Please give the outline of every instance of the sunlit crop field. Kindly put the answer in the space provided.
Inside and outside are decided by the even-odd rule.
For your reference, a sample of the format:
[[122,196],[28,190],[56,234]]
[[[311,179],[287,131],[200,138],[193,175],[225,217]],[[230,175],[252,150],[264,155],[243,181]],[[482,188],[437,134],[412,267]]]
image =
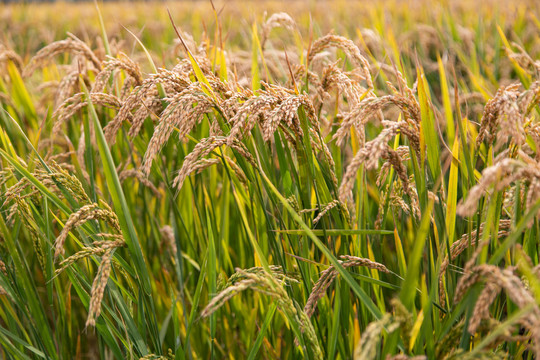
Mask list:
[[532,359],[540,358],[540,15],[537,1],[392,1],[254,1],[54,4],[0,7],[0,358],[17,359]]

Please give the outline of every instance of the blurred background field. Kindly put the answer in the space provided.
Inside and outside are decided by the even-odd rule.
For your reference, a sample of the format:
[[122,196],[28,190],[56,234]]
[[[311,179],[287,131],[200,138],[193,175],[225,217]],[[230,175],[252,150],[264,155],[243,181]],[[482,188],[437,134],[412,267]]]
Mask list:
[[[278,12],[286,12],[293,17],[303,35],[307,35],[311,22],[315,36],[319,36],[332,30],[343,36],[356,38],[358,30],[369,29],[384,40],[393,35],[402,49],[406,51],[419,35],[426,37],[434,34],[421,34],[420,25],[433,26],[440,37],[445,37],[450,18],[458,25],[471,30],[481,27],[484,31],[476,37],[492,35],[490,29],[497,23],[502,26],[515,27],[521,32],[523,26],[534,21],[537,11],[537,2],[533,0],[501,1],[494,0],[480,1],[411,1],[391,0],[369,1],[243,1],[214,1],[215,8],[220,12],[220,23],[228,39],[227,45],[231,47],[248,48],[251,40],[250,27],[254,21],[262,22],[265,13],[269,15]],[[68,31],[93,43],[100,34],[99,23],[94,4],[90,2],[73,3],[67,2],[52,2],[54,3],[6,4],[0,8],[2,41],[23,55],[29,55],[53,41],[63,39]],[[131,44],[133,40],[126,36],[123,26],[138,34],[149,49],[160,51],[167,49],[175,37],[169,22],[166,9],[170,9],[180,27],[200,41],[205,33],[210,33],[215,25],[211,2],[207,1],[176,1],[172,2],[105,2],[99,4],[108,34],[112,38],[127,39]],[[533,26],[525,36],[532,37],[536,34]]]

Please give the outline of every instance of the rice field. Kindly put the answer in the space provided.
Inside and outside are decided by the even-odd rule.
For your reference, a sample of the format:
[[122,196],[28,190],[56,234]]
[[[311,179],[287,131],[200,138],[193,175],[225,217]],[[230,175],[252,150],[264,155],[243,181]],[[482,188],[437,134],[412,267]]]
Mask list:
[[270,1],[3,5],[0,10],[0,358],[11,359],[434,359],[540,359],[540,13],[537,1],[383,1],[378,2]]

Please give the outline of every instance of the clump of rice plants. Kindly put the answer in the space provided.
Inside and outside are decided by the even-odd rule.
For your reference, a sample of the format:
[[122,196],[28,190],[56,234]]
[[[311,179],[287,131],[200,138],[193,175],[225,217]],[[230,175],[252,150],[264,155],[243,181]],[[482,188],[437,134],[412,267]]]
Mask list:
[[[148,34],[111,27],[105,11],[95,10],[97,23],[86,32],[66,33],[64,38],[31,37],[32,24],[14,23],[21,32],[7,30],[0,50],[0,356],[12,359],[193,359],[254,358],[361,359],[533,359],[540,356],[540,269],[539,260],[540,206],[540,60],[538,10],[525,0],[515,4],[500,4],[492,8],[460,1],[415,12],[412,6],[390,2],[365,6],[359,25],[342,14],[348,2],[331,10],[316,4],[309,23],[296,5],[241,24],[231,22],[237,8],[223,10],[212,6],[194,12],[195,19],[207,18],[199,29],[174,11],[158,19],[167,33],[149,30],[161,44],[149,41]],[[334,24],[320,14],[341,16]]]

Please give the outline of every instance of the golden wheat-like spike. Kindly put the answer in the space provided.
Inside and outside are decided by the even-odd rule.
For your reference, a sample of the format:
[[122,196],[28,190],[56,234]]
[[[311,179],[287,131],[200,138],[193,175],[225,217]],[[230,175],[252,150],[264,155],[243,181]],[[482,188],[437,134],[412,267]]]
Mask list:
[[21,71],[23,67],[23,62],[21,57],[14,51],[4,46],[4,45],[0,44],[0,63],[10,61],[16,66],[19,71]]
[[181,188],[185,180],[191,173],[200,169],[199,159],[207,155],[217,148],[227,143],[227,139],[223,137],[211,137],[202,140],[195,146],[192,152],[185,157],[182,167],[177,175],[174,180],[173,185],[179,189]]
[[237,269],[239,279],[227,287],[212,299],[200,315],[203,317],[208,317],[223,305],[227,301],[240,292],[249,289],[253,290],[271,297],[275,300],[280,310],[288,315],[293,321],[297,322],[302,332],[306,337],[313,353],[316,359],[322,359],[322,351],[313,327],[306,313],[296,307],[293,301],[284,289],[282,284],[283,280],[280,280],[270,273],[263,269],[256,268],[249,271]]
[[474,310],[472,313],[473,315],[469,322],[468,330],[470,334],[475,334],[480,324],[481,320],[485,319],[490,317],[489,309],[490,305],[494,302],[501,290],[501,288],[498,284],[492,283],[487,283],[477,300]]
[[[147,78],[128,95],[123,102],[122,106],[114,119],[107,124],[103,130],[106,138],[109,144],[114,144],[116,139],[117,134],[124,122],[133,120],[134,123],[130,131],[133,137],[137,134],[143,122],[151,112],[161,112],[161,100],[158,93],[157,85],[160,84],[166,93],[177,93],[181,92],[191,85],[190,79],[180,75],[176,72],[163,69],[159,69],[158,73],[152,74]],[[136,109],[140,110],[133,116],[132,111]]]
[[61,53],[65,53],[66,52],[82,56],[91,62],[95,69],[101,69],[101,62],[89,47],[88,45],[70,33],[69,38],[49,44],[40,50],[30,61],[23,72],[23,76],[26,77],[31,76],[35,70],[41,66],[50,58]]
[[87,327],[91,326],[95,326],[95,321],[99,316],[101,312],[101,305],[103,298],[105,289],[110,275],[111,269],[112,258],[114,249],[107,249],[103,255],[102,259],[95,278],[94,279],[91,290],[91,294],[89,308],[86,324]]
[[[502,269],[493,265],[484,264],[470,267],[458,282],[456,289],[455,300],[457,302],[462,298],[467,290],[476,283],[480,281],[485,281],[492,286],[497,286],[504,290],[509,299],[520,308],[528,306],[532,309],[519,320],[519,324],[527,329],[530,333],[532,348],[536,356],[540,355],[540,345],[538,342],[540,339],[540,332],[538,327],[540,324],[540,309],[531,291],[515,273],[515,267],[510,267]],[[484,294],[484,298],[479,299],[483,302],[478,306],[485,307],[497,289],[495,287]],[[474,315],[477,316],[484,316],[486,310],[482,308],[483,312]],[[473,325],[477,326],[478,319],[474,319]]]
[[54,245],[55,249],[55,258],[65,253],[64,244],[70,231],[89,220],[102,220],[106,221],[115,229],[120,232],[120,226],[116,214],[109,209],[100,209],[98,204],[94,203],[82,207],[76,212],[70,215],[69,219],[66,222],[61,232],[57,238]]
[[281,27],[287,29],[291,31],[296,31],[297,27],[296,23],[292,17],[286,13],[282,12],[278,12],[280,13],[275,13],[270,16],[264,23],[262,27],[261,42],[261,47],[264,51],[267,40],[273,28]]
[[[0,260],[0,271],[5,275],[7,275],[7,268],[5,263],[3,262],[5,261]],[[6,291],[1,285],[0,287],[0,295],[4,295],[8,293]]]
[[333,201],[327,204],[312,221],[313,225],[315,225],[319,222],[322,217],[332,209],[335,207],[340,206],[340,204],[339,200],[333,200]]
[[[74,114],[84,107],[88,105],[87,99],[85,93],[78,93],[67,99],[63,103],[53,114],[53,118],[57,119],[53,127],[53,133],[57,134],[60,133],[62,125],[69,119],[73,117]],[[120,101],[116,96],[103,93],[90,93],[89,95],[93,105],[100,105],[115,109],[119,109],[121,105]]]
[[[323,271],[319,279],[313,288],[304,308],[304,311],[310,318],[314,312],[319,300],[325,295],[327,290],[338,275],[338,271],[333,267],[330,267]],[[341,255],[341,265],[346,268],[353,267],[364,267],[377,270],[382,272],[389,273],[390,271],[384,265],[365,258],[363,258],[347,255]]]
[[234,141],[242,139],[243,135],[252,130],[258,119],[263,118],[269,114],[280,101],[280,99],[270,94],[262,94],[259,96],[254,96],[244,102],[235,112],[234,116],[229,121],[232,125],[231,129],[228,136],[228,142],[233,143]]
[[339,189],[339,200],[343,203],[345,203],[352,198],[352,191],[356,177],[356,173],[362,164],[365,164],[366,169],[372,169],[377,167],[378,162],[383,156],[387,156],[388,151],[391,150],[387,144],[387,143],[392,137],[396,135],[400,125],[396,123],[387,128],[383,129],[375,139],[365,144],[365,146],[358,151],[348,166]]
[[487,168],[482,171],[482,176],[477,184],[470,190],[466,200],[459,203],[456,210],[459,215],[464,216],[472,216],[475,212],[478,206],[478,202],[490,186],[494,186],[494,191],[500,191],[509,185],[514,181],[521,178],[526,172],[523,166],[524,164],[514,159],[506,158],[498,162],[492,166]]
[[367,359],[376,359],[377,348],[381,340],[382,335],[381,334],[384,329],[390,333],[399,327],[399,323],[393,321],[391,315],[387,313],[379,320],[374,321],[369,324],[364,331],[359,342],[354,351],[354,360]]
[[[441,263],[439,274],[439,299],[441,306],[445,306],[445,294],[444,290],[443,277],[451,261],[453,261],[468,248],[475,246],[479,238],[481,238],[485,224],[484,223],[480,225],[480,231],[478,236],[476,229],[471,232],[471,234],[464,234],[460,239],[453,243],[450,249],[450,255],[446,254]],[[504,219],[499,221],[499,229],[498,238],[503,238],[507,236],[512,224],[512,220]]]
[[[201,159],[211,153],[217,148],[228,144],[229,140],[225,137],[216,137],[212,136],[201,140],[194,148],[191,153],[186,156],[179,172],[173,182],[173,186],[181,189],[186,178],[193,172],[200,171],[209,166],[219,162],[215,160]],[[253,156],[249,153],[244,145],[240,142],[236,141],[229,145],[228,146],[234,150],[256,169],[258,166]]]
[[[161,115],[159,124],[156,127],[153,135],[149,143],[143,160],[142,171],[146,174],[148,174],[154,159],[158,153],[167,141],[175,128],[178,128],[178,136],[182,140],[196,125],[202,121],[204,115],[211,112],[215,104],[201,89],[199,84],[197,83],[190,86],[185,90],[170,98],[165,99],[170,103]],[[133,127],[137,126],[134,120]],[[134,135],[130,130],[130,135]]]
[[295,134],[297,138],[302,138],[304,135],[298,116],[299,107],[303,107],[306,110],[310,123],[318,128],[318,123],[314,114],[315,112],[310,99],[305,95],[291,95],[282,99],[278,107],[277,105],[269,114],[268,118],[263,125],[263,139],[269,141],[279,126],[283,124],[290,128]]
[[477,148],[484,140],[490,145],[498,135],[497,129],[503,117],[507,118],[500,130],[500,136],[511,136],[513,141],[517,144],[522,144],[524,140],[522,123],[522,119],[517,102],[519,91],[521,84],[518,83],[507,86],[502,86],[491,100],[488,101],[484,109],[481,121],[481,125],[476,140]]
[[129,178],[134,178],[138,180],[141,184],[149,188],[154,194],[158,198],[162,196],[158,189],[148,178],[141,170],[135,169],[127,169],[129,170],[124,170],[120,172],[118,176],[121,183],[122,183]]
[[97,242],[92,243],[93,247],[84,247],[79,251],[75,254],[63,260],[59,264],[59,268],[55,270],[55,274],[57,275],[61,273],[67,269],[71,265],[79,260],[86,258],[93,255],[99,256],[103,256],[107,251],[121,247],[126,246],[126,244],[122,236],[123,235],[109,234],[95,234],[100,235],[115,239],[115,241],[111,241],[109,240],[100,242],[96,241]]
[[308,59],[308,63],[311,63],[315,55],[330,47],[336,47],[342,50],[347,54],[354,64],[362,69],[364,78],[370,90],[374,88],[374,87],[369,68],[369,63],[365,57],[360,52],[359,48],[351,40],[344,37],[332,34],[329,34],[316,40],[312,45],[309,51]]
[[97,75],[93,86],[91,92],[103,92],[111,75],[112,75],[115,70],[124,70],[134,81],[133,85],[138,86],[142,84],[143,78],[139,65],[132,60],[126,55],[120,51],[117,58],[109,57],[103,64],[104,66],[100,73]]
[[361,144],[365,142],[364,127],[367,121],[386,106],[392,104],[398,107],[406,115],[407,119],[413,120],[412,124],[408,122],[402,122],[415,127],[420,123],[420,107],[415,98],[406,97],[399,94],[394,94],[381,97],[374,97],[363,100],[345,116],[340,127],[336,132],[333,137],[336,141],[338,145],[342,145],[350,130],[351,126],[354,126],[360,139]]

